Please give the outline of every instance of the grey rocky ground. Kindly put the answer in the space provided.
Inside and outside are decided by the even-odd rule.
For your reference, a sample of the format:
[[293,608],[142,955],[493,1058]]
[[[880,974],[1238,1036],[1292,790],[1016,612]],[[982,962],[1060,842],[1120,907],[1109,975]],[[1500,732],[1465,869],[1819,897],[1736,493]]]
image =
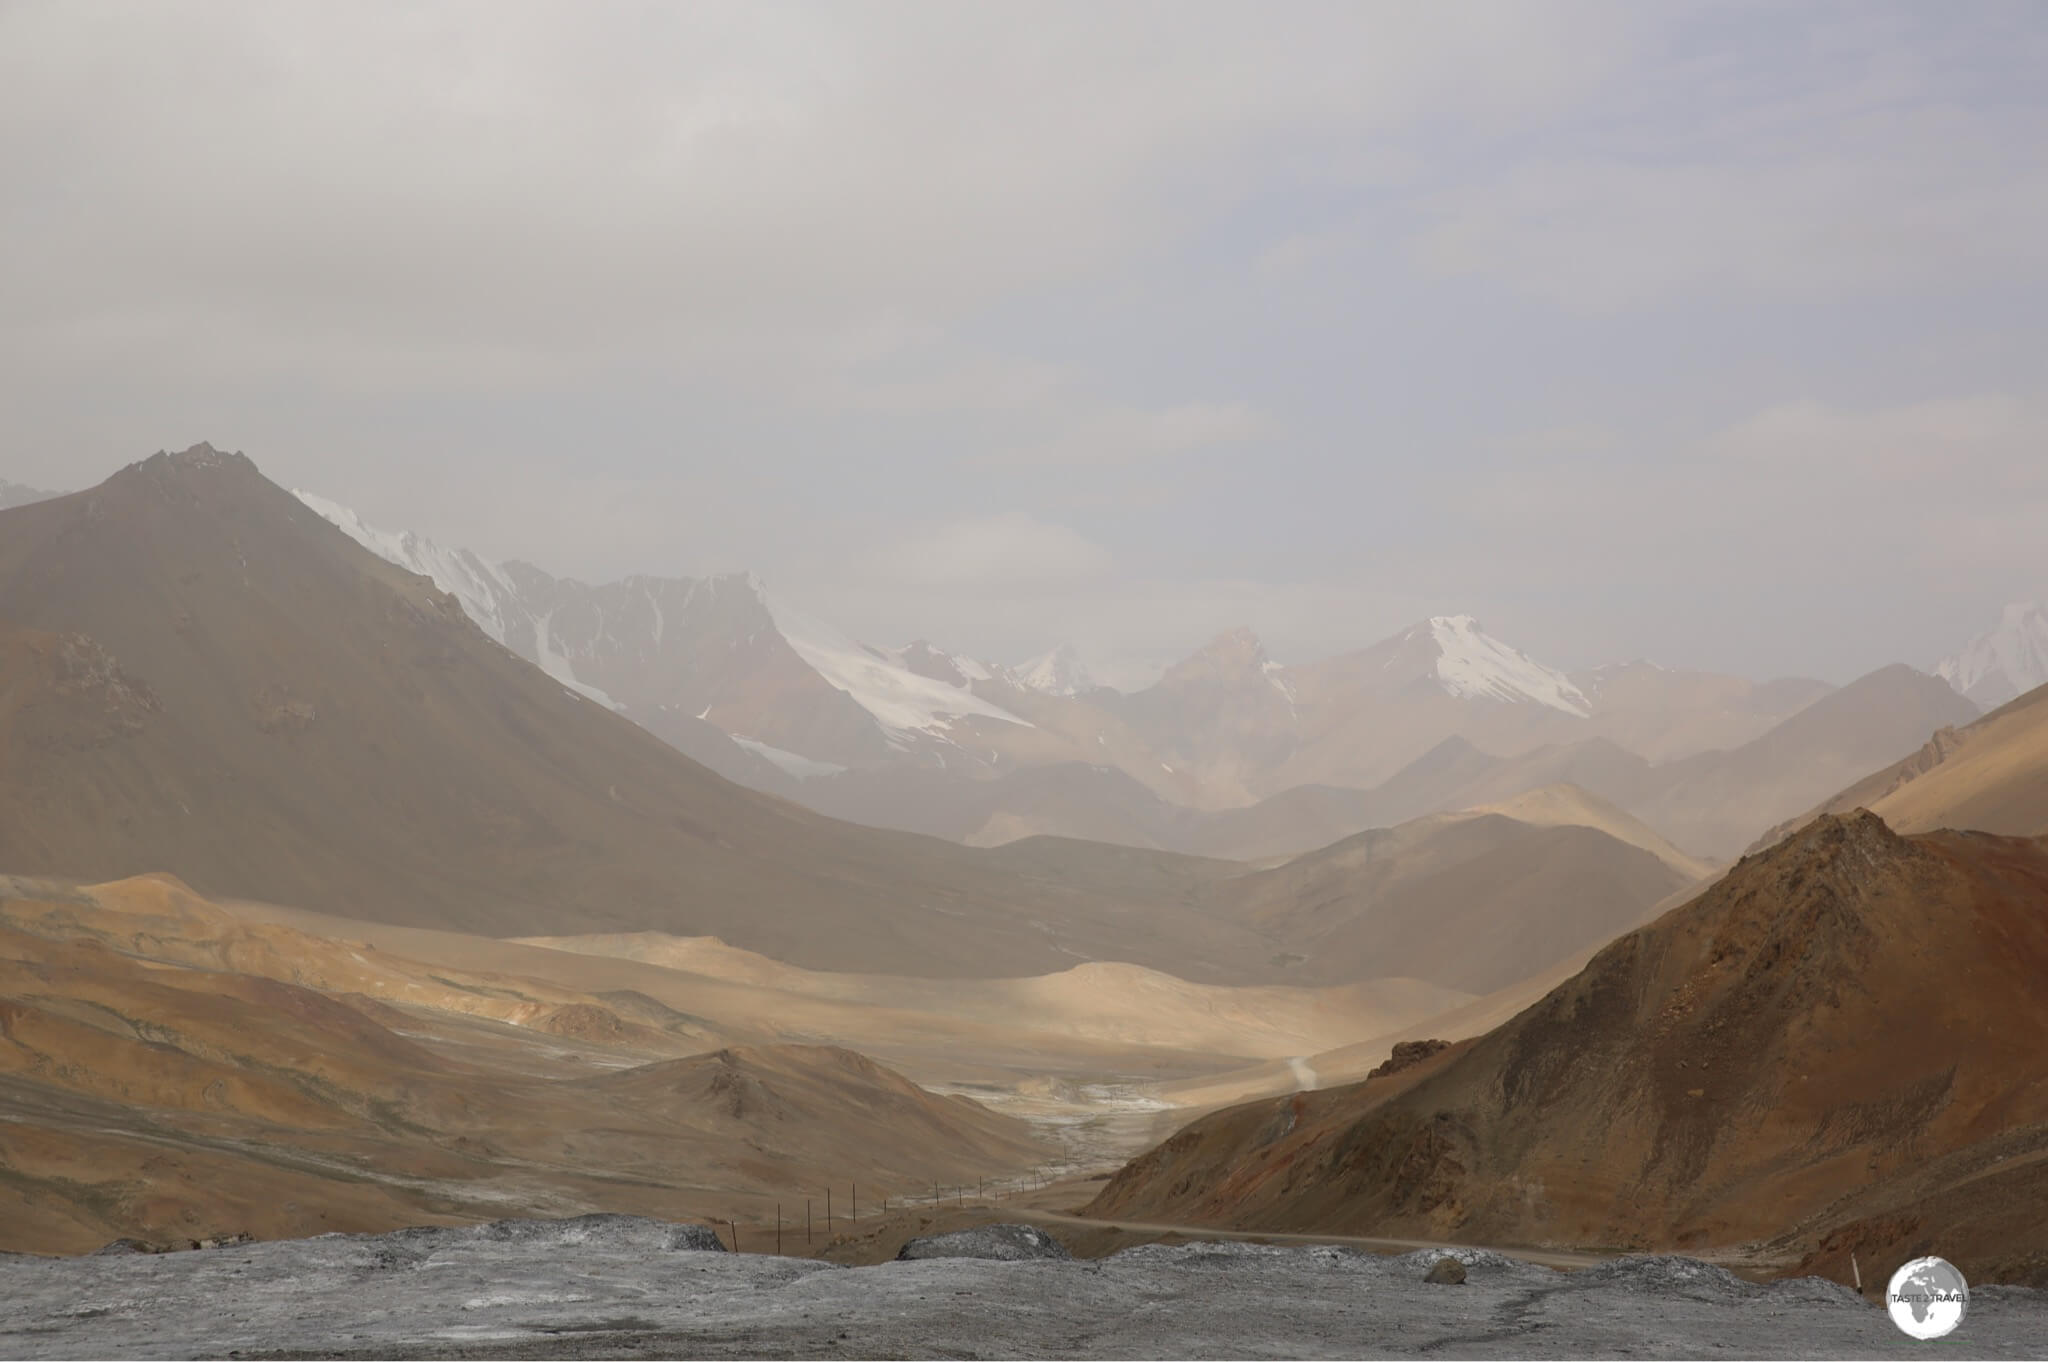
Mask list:
[[[1137,1247],[1098,1261],[935,1258],[848,1269],[814,1261],[713,1251],[678,1227],[624,1217],[591,1218],[247,1244],[193,1252],[58,1259],[0,1256],[0,1355],[11,1357],[367,1356],[1164,1357],[1178,1356],[1881,1357],[1926,1351],[1844,1287],[1814,1279],[1758,1287],[1690,1259],[1627,1259],[1569,1274],[1477,1250],[1458,1250],[1469,1280],[1449,1287],[1421,1280],[1442,1251],[1386,1257],[1339,1248],[1216,1244]],[[1995,1288],[1974,1293],[1965,1325],[1945,1345],[1957,1356],[2048,1356],[2048,1293]]]
[[1043,1260],[1066,1260],[1072,1257],[1064,1245],[1044,1230],[1032,1225],[1004,1223],[980,1226],[911,1239],[896,1256],[902,1261],[969,1258],[1008,1261]]

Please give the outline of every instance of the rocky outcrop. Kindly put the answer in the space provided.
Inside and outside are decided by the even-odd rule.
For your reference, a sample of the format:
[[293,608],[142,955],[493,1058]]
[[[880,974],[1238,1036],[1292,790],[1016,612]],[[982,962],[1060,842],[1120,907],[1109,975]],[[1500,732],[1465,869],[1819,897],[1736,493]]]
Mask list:
[[965,1258],[1007,1261],[1040,1260],[1067,1260],[1072,1256],[1064,1245],[1041,1229],[1021,1224],[1001,1223],[910,1239],[897,1254],[898,1261],[947,1258]]

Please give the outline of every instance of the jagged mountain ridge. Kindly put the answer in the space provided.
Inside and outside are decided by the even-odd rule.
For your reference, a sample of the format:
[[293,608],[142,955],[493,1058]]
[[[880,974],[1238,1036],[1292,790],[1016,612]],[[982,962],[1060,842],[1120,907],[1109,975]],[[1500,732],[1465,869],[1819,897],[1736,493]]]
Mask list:
[[[1068,644],[1018,668],[968,657],[921,639],[899,648],[873,647],[773,600],[749,574],[691,580],[636,577],[596,587],[371,527],[337,504],[303,492],[300,497],[369,548],[450,588],[484,630],[574,688],[612,706],[725,775],[840,817],[985,844],[1046,832],[1219,856],[1308,851],[1310,834],[1332,838],[1467,802],[1482,803],[1571,780],[1623,805],[1695,854],[1731,855],[1765,827],[1945,724],[1974,717],[1959,705],[1920,724],[1927,702],[1904,685],[1867,717],[1868,733],[1841,732],[1804,748],[1804,771],[1790,775],[1746,749],[1835,690],[1823,682],[1790,679],[1761,683],[1634,662],[1568,675],[1487,634],[1470,615],[1435,616],[1359,652],[1293,667],[1273,660],[1250,629],[1228,630],[1131,695],[1091,686]],[[1462,782],[1417,778],[1432,752],[1455,739],[1481,767]],[[1778,782],[1750,809],[1740,782]]]
[[[467,550],[448,550],[419,535],[381,531],[330,499],[302,491],[299,497],[375,553],[429,577],[455,594],[487,633],[565,682],[677,742],[677,726],[707,722],[779,768],[780,777],[719,767],[760,787],[844,806],[814,787],[838,771],[906,764],[975,779],[1067,761],[1119,769],[1167,802],[1214,809],[1244,804],[1296,782],[1271,777],[1298,746],[1297,676],[1313,686],[1330,667],[1289,668],[1271,660],[1248,630],[1233,631],[1174,666],[1153,686],[1131,697],[1094,685],[1071,644],[1015,667],[952,653],[923,640],[896,649],[867,645],[774,600],[746,574],[697,580],[636,577],[595,587],[556,577],[526,563],[491,564]],[[1428,620],[1380,646],[1405,655],[1398,670],[1377,654],[1368,692],[1382,697],[1418,685],[1455,704],[1448,713],[1534,705],[1569,719],[1586,717],[1590,704],[1569,677],[1486,635],[1468,615]],[[1206,691],[1216,703],[1190,720],[1183,702],[1189,690]],[[1242,754],[1246,729],[1267,729],[1272,740]],[[1246,659],[1255,659],[1247,686],[1239,674]]]
[[1468,615],[1433,618],[1358,652],[1300,665],[1277,664],[1248,629],[1230,630],[1175,667],[1150,689],[1105,701],[1162,750],[1162,760],[1195,773],[1214,807],[1250,804],[1301,786],[1364,790],[1378,789],[1451,737],[1502,760],[1593,741],[1613,742],[1646,763],[1678,760],[1750,742],[1834,689],[1818,681],[1753,682],[1638,663],[1571,677],[1488,635]]

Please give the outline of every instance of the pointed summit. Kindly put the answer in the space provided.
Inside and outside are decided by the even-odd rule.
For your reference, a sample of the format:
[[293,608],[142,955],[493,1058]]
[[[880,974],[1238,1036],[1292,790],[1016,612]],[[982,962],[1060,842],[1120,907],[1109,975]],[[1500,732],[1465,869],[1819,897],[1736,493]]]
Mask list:
[[1098,686],[1072,642],[1062,642],[1053,649],[1019,665],[1015,674],[1019,684],[1042,693],[1059,696],[1073,696]]
[[1269,660],[1262,643],[1249,627],[1237,626],[1218,635],[1200,649],[1167,670],[1160,684],[1167,684],[1205,679],[1216,680],[1258,676],[1268,668]]
[[159,451],[149,457],[123,467],[98,486],[82,493],[106,513],[117,507],[167,504],[189,506],[203,503],[219,508],[237,504],[245,514],[255,514],[258,507],[275,513],[285,494],[263,476],[254,462],[241,453],[225,453],[203,441],[178,452]]
[[1589,701],[1564,673],[1537,662],[1515,648],[1485,633],[1472,615],[1436,616],[1410,629],[1405,639],[1416,643],[1426,638],[1435,655],[1432,670],[1436,684],[1454,697],[1515,703],[1534,702],[1583,718],[1592,714]]
[[251,473],[257,472],[256,465],[239,451],[221,451],[208,442],[202,441],[180,451],[170,452],[160,451],[137,466],[147,468],[160,462],[164,468],[183,473],[228,469],[245,470]]

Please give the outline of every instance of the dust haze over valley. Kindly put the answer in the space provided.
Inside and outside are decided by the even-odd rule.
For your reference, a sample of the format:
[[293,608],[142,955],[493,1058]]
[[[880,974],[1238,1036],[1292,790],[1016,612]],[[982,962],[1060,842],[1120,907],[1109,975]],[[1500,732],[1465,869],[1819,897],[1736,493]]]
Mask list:
[[1894,1342],[1880,1296],[1900,1263],[1943,1256],[1979,1291],[1955,1341],[2018,1356],[2048,1328],[2048,400],[2036,357],[2048,351],[2048,24],[2036,7],[1297,6],[1284,26],[1248,6],[66,5],[0,7],[0,151],[10,172],[0,318],[0,1299],[0,1355],[951,1355],[1843,1354]]

